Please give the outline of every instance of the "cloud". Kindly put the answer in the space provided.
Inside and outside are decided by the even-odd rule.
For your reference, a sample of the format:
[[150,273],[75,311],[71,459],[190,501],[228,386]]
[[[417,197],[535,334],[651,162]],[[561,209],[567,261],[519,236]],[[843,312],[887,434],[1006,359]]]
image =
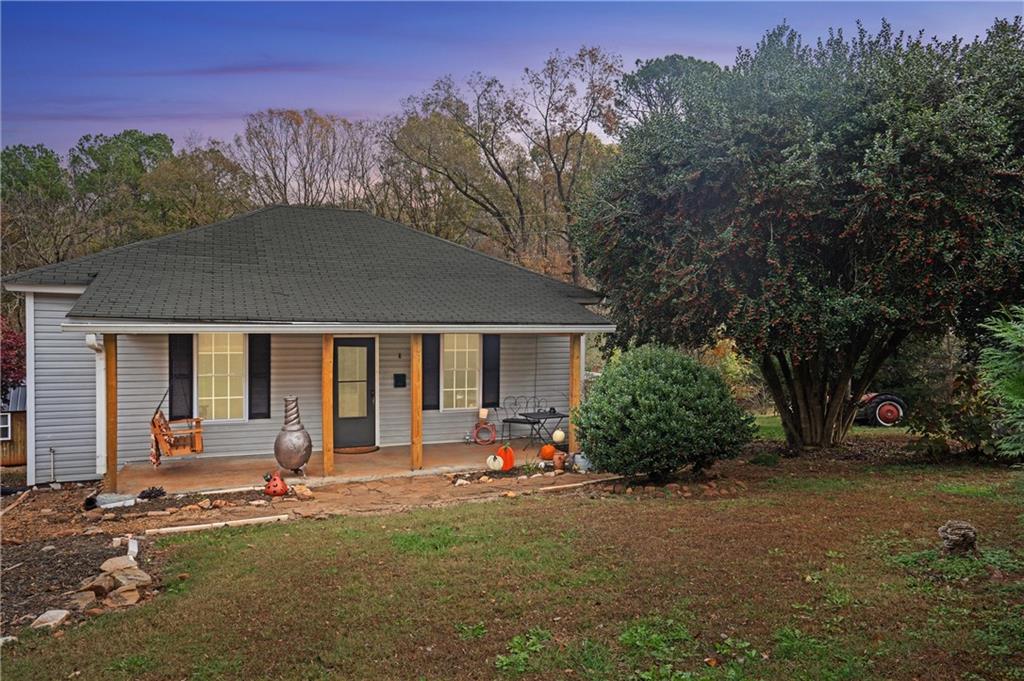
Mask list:
[[156,69],[115,73],[101,73],[95,75],[102,76],[143,77],[164,77],[235,76],[281,74],[326,73],[337,71],[342,67],[328,63],[308,61],[263,61],[245,63],[223,64],[166,69]]

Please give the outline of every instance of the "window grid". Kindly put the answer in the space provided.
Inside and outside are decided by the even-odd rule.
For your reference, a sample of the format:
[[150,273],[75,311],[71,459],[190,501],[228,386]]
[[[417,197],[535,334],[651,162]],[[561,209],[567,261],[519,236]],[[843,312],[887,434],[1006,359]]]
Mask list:
[[442,399],[442,409],[474,409],[479,408],[480,334],[444,334],[442,341],[443,350],[442,365],[443,370]]
[[8,441],[12,439],[11,416],[10,412],[0,413],[0,441]]
[[196,370],[198,417],[211,420],[240,420],[244,418],[245,398],[245,334],[223,333],[197,334],[197,361]]

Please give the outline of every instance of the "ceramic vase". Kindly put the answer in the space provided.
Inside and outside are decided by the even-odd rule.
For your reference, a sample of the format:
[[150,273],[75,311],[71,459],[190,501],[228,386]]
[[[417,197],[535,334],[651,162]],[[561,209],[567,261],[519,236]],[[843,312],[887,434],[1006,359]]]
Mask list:
[[284,424],[275,441],[274,448],[275,457],[280,466],[285,469],[297,472],[308,462],[312,451],[312,442],[310,436],[302,424],[299,416],[298,399],[295,395],[289,395],[284,398]]

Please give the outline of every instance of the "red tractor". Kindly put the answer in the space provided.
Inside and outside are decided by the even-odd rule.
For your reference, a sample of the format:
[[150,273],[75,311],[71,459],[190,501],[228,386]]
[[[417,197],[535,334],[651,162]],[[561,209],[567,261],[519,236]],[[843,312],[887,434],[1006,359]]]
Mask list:
[[907,410],[907,405],[904,399],[897,395],[890,393],[867,393],[861,399],[855,419],[856,423],[873,426],[890,427],[897,425],[903,420]]

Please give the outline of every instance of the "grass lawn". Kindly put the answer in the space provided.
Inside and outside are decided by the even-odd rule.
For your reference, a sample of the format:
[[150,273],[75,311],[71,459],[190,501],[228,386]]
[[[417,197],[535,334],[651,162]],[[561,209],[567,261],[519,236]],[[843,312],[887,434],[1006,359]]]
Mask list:
[[[762,415],[754,417],[758,428],[757,437],[763,440],[774,441],[785,441],[785,436],[780,417],[776,415]],[[900,427],[883,428],[860,425],[853,425],[850,432],[851,437],[859,436],[885,438],[890,437],[904,437],[907,429]]]
[[[743,480],[747,490],[739,496],[705,500],[623,495],[537,496],[398,514],[214,531],[165,540],[164,593],[140,607],[95,618],[58,636],[25,632],[17,644],[3,649],[4,681],[23,679],[633,679],[640,681],[779,679],[1024,679],[1024,474],[1000,468],[875,465],[823,458],[726,465],[722,479]],[[949,518],[969,519],[980,531],[981,558],[948,559],[936,553],[936,527]]]

